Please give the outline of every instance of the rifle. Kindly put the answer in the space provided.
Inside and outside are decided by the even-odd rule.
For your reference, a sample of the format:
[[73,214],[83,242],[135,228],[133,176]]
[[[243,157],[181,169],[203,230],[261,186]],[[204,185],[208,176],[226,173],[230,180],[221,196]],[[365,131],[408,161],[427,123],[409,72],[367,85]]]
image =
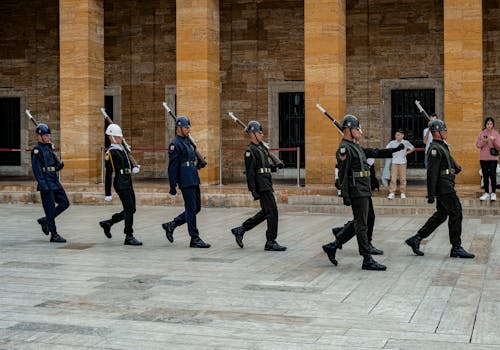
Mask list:
[[424,114],[429,121],[431,120],[430,116],[428,114],[421,105],[420,102],[421,101],[415,100],[415,103],[417,107],[418,108],[420,113],[424,113]]
[[[140,169],[140,166],[131,154],[131,149],[130,145],[126,142],[125,138],[122,138],[122,145],[124,148],[127,154],[133,168],[133,173],[138,173]],[[109,116],[105,110],[105,108],[100,108],[101,113],[103,114],[104,118],[108,124],[113,124],[113,121]],[[138,169],[136,170],[134,172],[134,169]]]
[[324,109],[319,103],[315,105],[332,123],[340,133],[341,134],[343,135],[343,128],[341,124],[332,116],[329,113],[326,109]]
[[[274,165],[278,168],[284,168],[284,164],[282,160],[279,159],[279,157],[272,153],[270,150],[269,144],[265,142],[261,142],[267,150],[268,152],[269,157]],[[238,124],[245,129],[247,128],[247,125],[240,120],[235,116],[233,112],[228,112],[228,113],[232,120]]]
[[[39,121],[38,123],[34,117],[33,117],[28,109],[26,109],[25,112],[29,118],[35,126],[36,128],[39,124]],[[62,163],[60,159],[54,154],[55,158],[58,163]],[[51,141],[51,147],[54,152],[55,148],[55,147],[53,143]]]
[[[201,168],[205,167],[207,164],[207,162],[197,149],[197,146],[195,141],[191,134],[188,134],[188,138],[190,143],[194,149],[195,154],[197,159],[198,167]],[[162,102],[163,106],[166,110],[169,115],[173,118],[174,122],[174,124],[177,118],[173,111],[170,109],[166,102]]]

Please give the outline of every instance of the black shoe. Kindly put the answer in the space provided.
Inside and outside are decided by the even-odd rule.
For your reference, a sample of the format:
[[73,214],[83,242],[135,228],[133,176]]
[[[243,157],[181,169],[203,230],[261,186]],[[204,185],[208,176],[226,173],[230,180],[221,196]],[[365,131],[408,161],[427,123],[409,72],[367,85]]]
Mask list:
[[450,252],[450,257],[454,258],[458,258],[471,259],[475,257],[475,255],[466,251],[463,247],[459,246],[457,247],[453,247]]
[[66,243],[67,241],[56,232],[52,232],[54,233],[51,233],[50,242],[59,243]]
[[142,242],[137,240],[133,235],[126,235],[126,237],[124,241],[124,245],[138,246],[142,246],[143,243]]
[[176,226],[173,220],[172,222],[169,222],[162,224],[162,227],[165,231],[167,240],[171,243],[173,243],[174,239],[173,238],[173,233]]
[[49,235],[49,231],[47,226],[46,219],[47,218],[43,217],[37,220],[38,223],[41,227],[42,231],[45,235]]
[[190,247],[193,248],[210,248],[211,245],[207,243],[204,242],[201,238],[197,237],[198,238],[192,238],[190,242]]
[[338,261],[336,259],[335,254],[336,256],[336,251],[337,249],[341,249],[341,245],[338,244],[337,241],[333,241],[335,242],[332,242],[322,246],[322,247],[324,251],[327,255],[331,263],[336,266],[338,265]]
[[383,251],[377,248],[372,245],[370,245],[370,254],[373,255],[383,255],[384,253]]
[[417,237],[416,235],[409,238],[405,241],[406,244],[411,247],[415,255],[416,254],[418,256],[424,256],[424,252],[423,252],[419,249],[421,240],[418,236]]
[[243,236],[245,232],[245,229],[242,227],[244,226],[241,226],[231,229],[232,234],[235,236],[235,240],[239,247],[242,248],[244,247],[243,242]]
[[362,268],[364,270],[384,271],[388,268],[387,267],[377,262],[370,256],[371,257],[365,257],[363,261]]
[[99,224],[103,230],[105,235],[108,239],[111,239],[112,237],[112,235],[110,231],[111,229],[112,224],[110,221],[106,220],[102,221],[100,221]]
[[279,245],[276,241],[267,241],[265,245],[265,251],[285,251],[287,248],[284,246]]

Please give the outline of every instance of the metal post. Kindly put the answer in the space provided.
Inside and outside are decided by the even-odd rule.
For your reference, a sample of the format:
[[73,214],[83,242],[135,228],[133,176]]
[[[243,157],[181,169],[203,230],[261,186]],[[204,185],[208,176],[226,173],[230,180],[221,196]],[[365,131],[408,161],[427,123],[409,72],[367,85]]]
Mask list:
[[300,147],[298,147],[296,148],[297,156],[297,187],[300,187],[300,160],[301,162],[300,155]]
[[222,142],[220,142],[219,153],[219,188],[223,187],[222,186]]

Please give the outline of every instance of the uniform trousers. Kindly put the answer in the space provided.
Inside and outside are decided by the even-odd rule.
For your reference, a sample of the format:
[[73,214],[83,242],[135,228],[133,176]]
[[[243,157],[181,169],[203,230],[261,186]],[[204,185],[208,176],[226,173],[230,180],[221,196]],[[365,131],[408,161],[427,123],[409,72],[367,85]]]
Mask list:
[[188,232],[191,238],[195,238],[199,237],[199,232],[197,228],[196,217],[197,213],[199,213],[201,209],[201,198],[200,189],[199,185],[197,185],[181,189],[184,201],[185,211],[174,218],[175,226],[179,226],[187,223],[188,227]]
[[370,202],[370,197],[361,197],[357,198],[351,198],[351,205],[353,214],[354,222],[354,229],[357,237],[358,247],[360,255],[365,256],[370,256],[371,247],[368,238],[368,218]]
[[[354,221],[350,221],[345,224],[337,234],[336,237],[342,244],[346,243],[356,235],[354,227]],[[372,199],[373,198],[369,197],[369,204],[367,224],[367,236],[369,244],[371,245],[372,239],[375,220],[375,216]]]
[[114,214],[111,219],[112,223],[114,224],[123,220],[124,220],[124,234],[128,235],[133,233],[133,216],[136,211],[136,203],[135,194],[133,190],[134,189],[118,190],[115,189],[121,201],[123,206],[123,210],[119,213]]
[[274,194],[272,191],[266,191],[264,192],[259,192],[261,210],[257,214],[250,218],[245,221],[242,225],[245,231],[249,231],[261,223],[265,220],[267,220],[267,226],[266,237],[267,241],[275,241],[277,237],[278,227],[278,211]]
[[457,247],[461,245],[462,219],[462,208],[458,197],[455,192],[440,196],[438,196],[436,202],[436,207],[437,211],[429,218],[422,228],[418,230],[417,235],[421,240],[427,237],[449,217],[448,223],[449,233],[449,240],[453,247]]
[[42,203],[44,210],[46,218],[46,222],[49,232],[53,233],[57,232],[55,222],[55,218],[63,212],[68,208],[70,204],[67,196],[63,188],[56,190],[40,191]]

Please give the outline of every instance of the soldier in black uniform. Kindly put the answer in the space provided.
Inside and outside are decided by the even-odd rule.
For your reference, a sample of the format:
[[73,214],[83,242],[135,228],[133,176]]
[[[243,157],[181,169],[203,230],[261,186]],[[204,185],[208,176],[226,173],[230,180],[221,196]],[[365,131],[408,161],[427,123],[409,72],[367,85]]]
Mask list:
[[124,245],[141,246],[142,242],[138,241],[133,235],[133,216],[136,210],[136,204],[135,195],[132,184],[132,179],[131,175],[132,171],[131,163],[127,153],[122,144],[122,140],[123,136],[121,128],[116,124],[109,124],[106,130],[106,134],[109,137],[111,144],[105,156],[105,166],[106,170],[105,181],[105,201],[112,201],[111,187],[112,177],[114,171],[114,177],[113,186],[121,201],[123,206],[123,210],[115,214],[108,220],[101,221],[99,223],[103,230],[106,237],[112,238],[111,229],[112,225],[124,220],[125,224],[124,229],[125,238]]
[[335,241],[323,246],[323,249],[332,263],[336,266],[338,262],[335,257],[336,250],[342,248],[342,245],[352,238],[355,232],[357,237],[359,252],[363,257],[362,269],[369,270],[386,270],[386,266],[378,263],[372,257],[372,246],[368,238],[368,224],[370,209],[371,196],[370,173],[367,157],[376,158],[387,158],[392,156],[392,153],[402,149],[402,145],[395,148],[385,149],[363,148],[359,145],[362,134],[358,119],[352,115],[346,115],[343,119],[342,126],[344,135],[337,152],[337,159],[339,166],[339,182],[341,189],[341,193],[345,205],[352,206],[352,210],[354,219],[354,232],[346,230],[338,234]]
[[266,242],[264,248],[267,251],[285,251],[287,247],[279,245],[276,241],[278,229],[278,211],[273,191],[271,171],[277,168],[269,164],[269,154],[267,149],[262,143],[263,137],[263,132],[261,124],[256,121],[250,121],[245,130],[250,136],[250,143],[245,153],[245,158],[246,176],[248,188],[255,200],[260,200],[261,209],[257,214],[243,222],[243,224],[231,230],[239,247],[243,249],[243,237],[245,232],[251,230],[265,220],[267,220]]
[[58,159],[53,150],[53,146],[51,142],[51,132],[49,128],[46,124],[41,123],[36,126],[36,132],[38,139],[37,145],[33,147],[31,154],[32,166],[33,172],[38,184],[37,189],[40,193],[45,216],[36,221],[40,224],[42,230],[45,235],[50,235],[50,242],[60,243],[64,243],[67,241],[57,233],[55,222],[55,218],[69,207],[70,204],[66,194],[58,178],[57,172],[64,168],[64,163]]
[[189,139],[190,127],[190,120],[185,116],[178,116],[176,119],[176,135],[169,147],[169,160],[168,171],[171,195],[177,195],[176,186],[178,185],[184,200],[185,211],[180,214],[171,221],[162,224],[162,228],[165,230],[167,240],[172,243],[173,241],[173,233],[175,228],[186,223],[188,227],[188,232],[191,238],[190,243],[190,248],[210,248],[210,244],[203,241],[200,237],[196,221],[196,215],[201,211],[201,204],[200,181],[198,173],[199,169],[204,167],[206,163],[200,164],[197,160],[194,148]]
[[468,252],[461,246],[462,216],[462,209],[460,201],[455,190],[455,177],[461,170],[451,155],[449,148],[446,142],[448,132],[443,120],[436,119],[429,122],[429,128],[433,138],[431,143],[427,152],[428,159],[427,178],[428,203],[432,205],[437,197],[436,206],[436,211],[418,231],[417,234],[407,239],[405,243],[410,246],[415,254],[422,257],[424,254],[420,249],[420,244],[421,240],[427,237],[449,217],[448,225],[449,229],[449,237],[452,247],[450,253],[450,257],[457,258],[473,258],[476,256]]

